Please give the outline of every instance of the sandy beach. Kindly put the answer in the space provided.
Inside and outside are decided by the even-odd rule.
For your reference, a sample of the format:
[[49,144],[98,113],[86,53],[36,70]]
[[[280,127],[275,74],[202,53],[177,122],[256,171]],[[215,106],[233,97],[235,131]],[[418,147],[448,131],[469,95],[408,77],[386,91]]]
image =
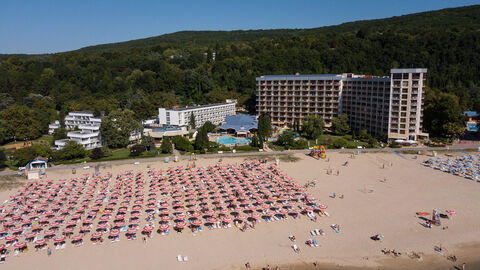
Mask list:
[[[87,238],[82,246],[74,247],[68,240],[65,249],[59,250],[52,249],[53,254],[49,257],[46,250],[35,251],[33,247],[18,256],[9,255],[2,267],[9,269],[213,269],[244,269],[247,261],[254,270],[270,265],[271,269],[277,266],[281,269],[314,269],[313,263],[317,261],[318,269],[453,269],[466,262],[466,269],[475,269],[479,265],[474,261],[478,258],[480,233],[479,199],[480,183],[429,168],[421,164],[429,156],[399,155],[388,153],[367,153],[356,155],[344,153],[328,153],[327,159],[319,160],[300,154],[295,155],[299,160],[295,162],[280,161],[278,167],[300,185],[316,180],[315,187],[307,187],[307,192],[327,206],[328,216],[319,217],[315,223],[305,216],[267,223],[263,221],[243,232],[236,228],[205,230],[199,233],[185,231],[180,234],[173,232],[165,236],[157,234],[145,244],[140,237],[129,242],[122,234],[121,242],[93,245]],[[141,162],[137,165],[131,164],[100,168],[102,174],[109,172],[115,176],[128,170],[147,172],[147,165],[154,170],[166,169],[172,166],[187,166],[187,161],[167,164],[163,162],[145,163]],[[442,225],[428,228],[421,224],[425,222],[417,216],[415,212],[432,212],[433,208],[443,213],[447,210],[454,210],[457,214],[447,219],[441,219]],[[47,179],[69,179],[86,173],[93,174],[93,167],[74,174],[69,170],[47,172]],[[196,168],[216,164],[219,159],[200,159],[196,161]],[[297,255],[292,249],[288,235],[296,235],[296,245],[301,249]],[[223,164],[241,164],[245,158],[227,158],[222,160]],[[15,189],[0,192],[1,202],[16,193]],[[402,254],[397,257],[382,254],[382,249],[394,249]],[[319,247],[308,247],[304,241],[314,238],[318,241]],[[310,231],[314,229],[323,229],[325,236],[311,236]],[[330,224],[340,224],[342,233],[337,233],[331,228]],[[385,236],[382,241],[373,241],[370,237],[377,234]],[[188,262],[177,262],[178,254],[188,257]],[[455,263],[446,259],[449,254],[458,257]],[[441,246],[444,256],[434,250],[434,246]],[[416,252],[421,258],[410,258],[411,252]]]

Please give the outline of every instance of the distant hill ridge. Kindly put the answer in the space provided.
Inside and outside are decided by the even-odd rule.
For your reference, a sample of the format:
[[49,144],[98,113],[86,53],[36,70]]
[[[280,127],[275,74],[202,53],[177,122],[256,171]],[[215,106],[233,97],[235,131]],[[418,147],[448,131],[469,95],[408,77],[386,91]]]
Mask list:
[[382,19],[364,20],[344,23],[337,25],[306,29],[280,29],[258,30],[213,31],[181,31],[163,35],[135,40],[84,47],[78,50],[84,52],[94,52],[114,50],[120,50],[165,45],[173,45],[183,47],[191,47],[212,45],[218,43],[222,44],[234,42],[246,42],[256,40],[262,38],[278,38],[298,35],[299,36],[321,33],[325,34],[331,32],[350,32],[357,31],[361,29],[368,29],[379,31],[395,30],[400,32],[404,31],[403,26],[414,24],[419,24],[418,33],[426,32],[433,28],[437,29],[457,27],[460,29],[473,29],[480,30],[480,5],[475,5],[456,8],[452,8],[411,14]]

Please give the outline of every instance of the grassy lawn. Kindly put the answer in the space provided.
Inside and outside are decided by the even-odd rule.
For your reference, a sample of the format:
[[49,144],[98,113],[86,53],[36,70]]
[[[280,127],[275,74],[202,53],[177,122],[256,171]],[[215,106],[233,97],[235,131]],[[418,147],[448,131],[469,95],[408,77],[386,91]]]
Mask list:
[[54,139],[53,135],[44,135],[39,138],[32,141],[35,142],[39,142],[43,141],[48,142],[49,146],[50,145],[53,143]]
[[130,150],[127,148],[121,148],[123,149],[118,149],[112,150],[112,155],[95,160],[93,160],[89,157],[88,157],[81,159],[72,160],[56,162],[55,164],[71,164],[89,162],[93,162],[112,161],[116,160],[135,159],[147,158],[156,157],[164,157],[172,155],[170,154],[165,154],[159,153],[158,155],[156,150],[143,152],[140,156],[136,157],[130,156]]
[[[37,139],[31,140],[33,143],[34,144],[42,143],[43,144],[50,145],[53,143],[54,139],[53,140],[53,135],[50,135],[46,134],[48,135],[43,135]],[[17,144],[19,145],[23,145],[24,141],[20,140],[15,141],[17,142],[10,142],[6,144],[2,145],[3,146],[9,146],[13,145]],[[7,147],[9,148],[11,147]]]

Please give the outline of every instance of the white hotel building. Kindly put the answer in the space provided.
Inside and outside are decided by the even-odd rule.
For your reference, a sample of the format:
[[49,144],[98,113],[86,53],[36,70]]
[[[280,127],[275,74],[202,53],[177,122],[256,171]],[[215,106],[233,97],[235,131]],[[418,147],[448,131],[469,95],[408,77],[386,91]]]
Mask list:
[[186,126],[190,125],[190,119],[193,112],[195,123],[197,127],[202,126],[205,122],[209,121],[212,123],[217,125],[225,122],[225,117],[231,115],[235,115],[235,103],[221,103],[217,104],[213,104],[193,107],[177,108],[168,109],[164,108],[159,108],[159,125]]
[[58,150],[63,148],[67,141],[71,140],[75,141],[80,144],[87,149],[91,149],[102,146],[102,142],[100,132],[101,118],[94,117],[93,112],[89,111],[79,111],[75,112],[70,112],[65,118],[65,126],[67,130],[72,130],[78,127],[81,131],[71,131],[67,133],[68,139],[56,140],[55,145]]

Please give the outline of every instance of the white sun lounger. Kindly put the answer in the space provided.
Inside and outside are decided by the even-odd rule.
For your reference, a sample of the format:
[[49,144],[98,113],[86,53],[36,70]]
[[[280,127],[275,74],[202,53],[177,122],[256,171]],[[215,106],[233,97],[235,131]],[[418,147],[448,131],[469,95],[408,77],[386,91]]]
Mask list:
[[178,262],[182,262],[183,260],[182,255],[177,255],[177,260]]
[[310,235],[315,236],[316,234],[315,230],[313,230],[309,232],[312,234]]
[[183,259],[184,262],[188,262],[189,259],[188,256],[184,256]]
[[293,245],[292,246],[293,250],[297,253],[298,253],[298,248],[296,244],[295,244]]

